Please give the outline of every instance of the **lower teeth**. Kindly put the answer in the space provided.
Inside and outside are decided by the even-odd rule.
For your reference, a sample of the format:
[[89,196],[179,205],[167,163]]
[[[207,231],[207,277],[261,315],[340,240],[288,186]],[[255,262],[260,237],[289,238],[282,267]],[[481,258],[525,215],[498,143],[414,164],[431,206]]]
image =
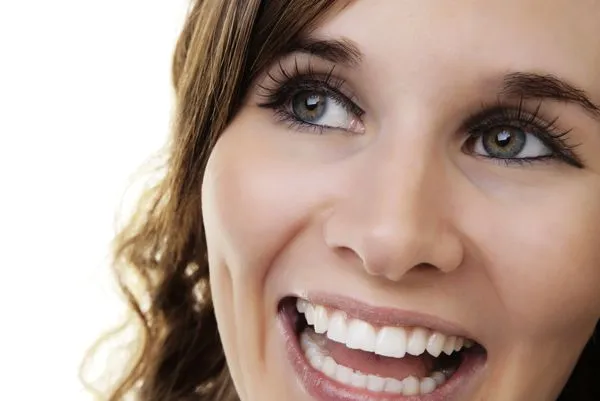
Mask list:
[[352,386],[361,389],[365,389],[376,392],[400,394],[408,396],[427,394],[431,393],[444,383],[455,371],[455,369],[445,369],[442,371],[435,371],[430,376],[423,378],[419,378],[412,376],[407,377],[402,380],[380,377],[375,375],[365,374],[357,370],[338,364],[332,357],[328,356],[308,333],[305,331],[300,334],[300,343],[305,355],[311,366],[339,383]]

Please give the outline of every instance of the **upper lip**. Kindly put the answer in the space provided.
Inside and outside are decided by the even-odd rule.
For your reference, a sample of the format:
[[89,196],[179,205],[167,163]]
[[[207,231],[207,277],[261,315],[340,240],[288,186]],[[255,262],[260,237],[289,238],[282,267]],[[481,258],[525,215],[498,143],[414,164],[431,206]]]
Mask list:
[[391,307],[382,307],[365,304],[355,299],[342,295],[323,293],[310,293],[300,297],[315,305],[321,305],[325,307],[339,310],[344,312],[350,317],[365,321],[375,326],[421,327],[436,331],[448,336],[456,336],[463,337],[478,342],[476,337],[470,333],[458,323],[452,322],[433,315],[412,311],[402,310]]

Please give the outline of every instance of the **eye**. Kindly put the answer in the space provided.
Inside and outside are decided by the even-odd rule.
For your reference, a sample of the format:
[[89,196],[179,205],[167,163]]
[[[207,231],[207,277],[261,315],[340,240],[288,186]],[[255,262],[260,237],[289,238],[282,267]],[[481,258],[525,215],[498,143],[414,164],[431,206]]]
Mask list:
[[529,165],[538,162],[566,163],[577,168],[585,167],[580,157],[574,150],[580,144],[572,144],[570,137],[571,129],[565,129],[558,125],[558,117],[552,119],[544,118],[541,114],[541,103],[535,108],[530,111],[525,108],[524,102],[520,101],[517,107],[505,104],[501,100],[496,106],[483,105],[482,109],[468,118],[463,126],[467,134],[467,139],[464,143],[463,150],[468,154],[499,161],[507,165],[512,164],[523,166],[525,163]]
[[535,134],[529,133],[518,127],[504,126],[500,126],[492,129],[475,137],[472,146],[472,152],[478,155],[498,159],[537,159],[547,157],[551,157],[553,153],[552,149],[548,146],[539,138]]
[[290,112],[293,118],[302,123],[315,126],[338,129],[354,132],[362,132],[362,125],[358,116],[351,111],[351,107],[338,97],[323,91],[309,90],[304,90],[293,95],[290,100]]

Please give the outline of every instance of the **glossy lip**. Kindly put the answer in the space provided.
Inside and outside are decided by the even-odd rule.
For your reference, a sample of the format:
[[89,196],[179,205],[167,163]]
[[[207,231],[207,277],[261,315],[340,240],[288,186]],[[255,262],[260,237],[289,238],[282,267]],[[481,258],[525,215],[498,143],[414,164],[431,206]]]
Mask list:
[[384,393],[375,393],[365,389],[360,389],[342,384],[328,377],[310,365],[300,347],[299,340],[294,328],[293,316],[297,316],[295,305],[287,304],[279,310],[278,319],[288,358],[297,376],[297,380],[311,396],[320,401],[451,401],[458,401],[464,399],[461,395],[479,372],[483,370],[486,359],[486,355],[476,355],[463,361],[456,372],[441,386],[432,393],[426,395],[412,396]]
[[303,296],[296,296],[305,300],[314,305],[320,305],[327,308],[339,310],[345,313],[349,317],[365,321],[377,327],[387,326],[410,327],[421,327],[436,331],[448,336],[457,336],[466,338],[482,344],[477,337],[455,323],[450,322],[435,316],[392,308],[386,307],[375,307],[345,296],[322,293],[310,293]]

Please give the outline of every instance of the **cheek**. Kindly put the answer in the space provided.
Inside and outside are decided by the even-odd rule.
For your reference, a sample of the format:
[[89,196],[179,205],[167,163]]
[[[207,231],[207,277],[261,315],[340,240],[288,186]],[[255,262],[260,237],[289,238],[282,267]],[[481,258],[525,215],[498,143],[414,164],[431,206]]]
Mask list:
[[599,316],[600,308],[600,223],[600,200],[600,192],[592,192],[576,188],[572,191],[565,191],[542,197],[530,203],[521,198],[518,203],[511,205],[504,204],[499,213],[488,214],[489,229],[484,237],[486,242],[481,247],[484,251],[492,280],[511,319],[517,325],[519,330],[528,330],[537,335],[547,335],[553,333],[563,335],[572,328],[578,327],[582,330],[591,330]]
[[[210,158],[203,182],[203,213],[209,251],[212,260],[228,268],[234,282],[250,280],[255,283],[263,282],[279,253],[317,216],[325,209],[331,188],[328,173],[314,167],[301,165],[292,158],[285,157],[272,149],[259,138],[267,134],[264,127],[257,127],[258,134],[254,135],[252,129],[238,127],[234,124],[219,140]],[[270,135],[284,134],[271,132]]]
[[286,225],[289,229],[292,211],[286,200],[286,189],[277,185],[265,170],[266,166],[255,163],[244,163],[245,159],[234,157],[228,149],[226,136],[217,145],[210,159],[203,185],[203,213],[209,253],[213,265],[226,266],[232,276],[262,275],[268,258],[279,247],[278,242],[284,241]]

